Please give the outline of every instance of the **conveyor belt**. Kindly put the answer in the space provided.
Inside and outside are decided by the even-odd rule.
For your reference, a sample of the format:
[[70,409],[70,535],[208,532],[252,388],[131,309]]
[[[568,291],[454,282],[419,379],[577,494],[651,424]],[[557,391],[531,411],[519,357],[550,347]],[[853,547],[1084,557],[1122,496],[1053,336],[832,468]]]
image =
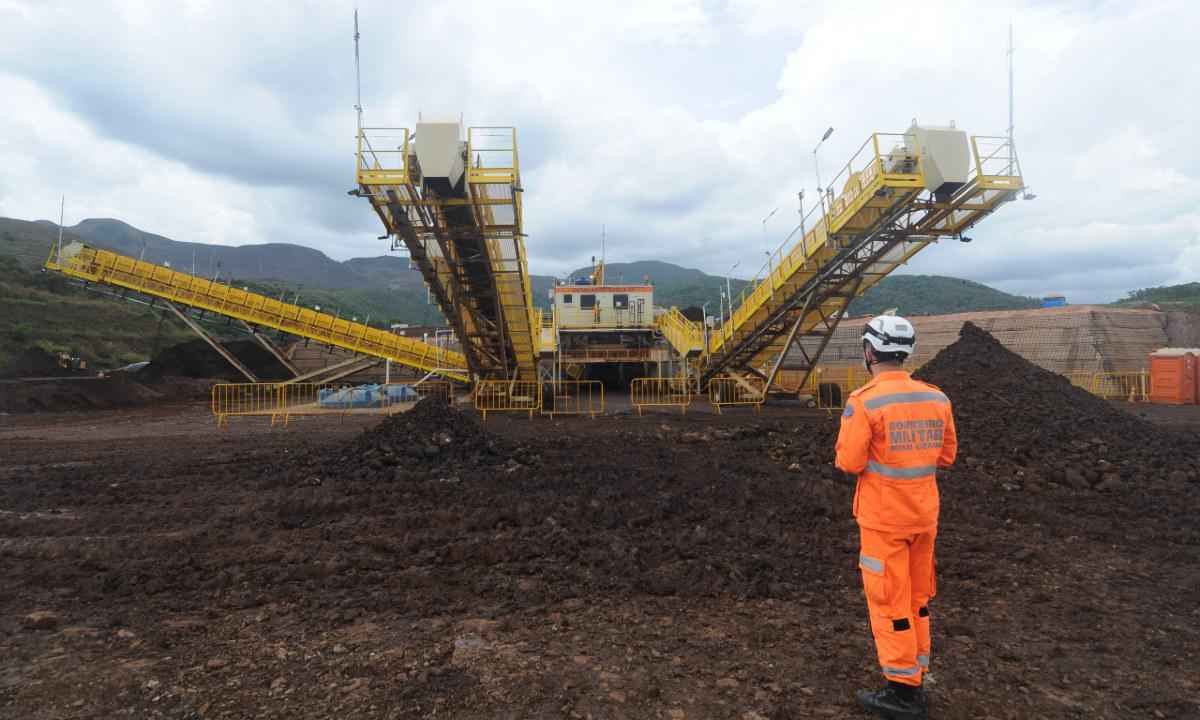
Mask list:
[[360,353],[386,359],[428,373],[432,372],[460,382],[468,382],[466,359],[462,354],[376,328],[284,302],[259,294],[112,252],[74,243],[65,247],[46,262],[47,268],[84,281],[111,285],[183,305],[234,318],[256,326],[266,327]]
[[[470,373],[479,378],[535,378],[541,334],[532,299],[524,242],[520,177],[515,128],[468,128],[465,142],[445,136],[447,123],[417,124],[425,149],[420,148],[407,129],[362,129],[359,140],[356,194],[367,197],[395,244],[405,246],[437,303],[461,339]],[[419,155],[427,152],[424,170]]]
[[892,272],[925,246],[941,238],[957,237],[1024,189],[1015,152],[1005,138],[970,137],[969,145],[971,166],[964,183],[940,183],[937,169],[929,165],[927,152],[914,143],[914,129],[904,134],[873,134],[835,179],[827,196],[807,214],[794,243],[775,252],[761,274],[762,281],[747,288],[734,302],[731,316],[710,335],[702,383],[722,373],[757,374],[771,381],[791,347],[800,348],[806,370],[811,371],[851,300]]

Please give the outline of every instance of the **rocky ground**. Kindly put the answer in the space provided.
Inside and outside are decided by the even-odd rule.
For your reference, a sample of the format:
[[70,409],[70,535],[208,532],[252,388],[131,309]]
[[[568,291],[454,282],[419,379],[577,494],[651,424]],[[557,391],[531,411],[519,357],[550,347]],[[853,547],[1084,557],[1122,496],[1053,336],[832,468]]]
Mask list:
[[[0,426],[0,672],[0,718],[328,718],[853,718],[853,689],[880,683],[855,564],[857,533],[849,512],[852,484],[830,465],[837,416],[791,408],[749,412],[558,420],[492,417],[483,425],[472,415],[424,402],[409,413],[388,418],[305,418],[284,432],[250,418],[219,432],[198,405],[71,416],[24,416]],[[954,356],[924,369],[955,400],[963,449],[960,465],[941,477],[943,514],[938,547],[939,593],[934,602],[933,708],[936,718],[1186,718],[1200,716],[1200,621],[1199,437],[1143,420],[1020,365],[968,331]]]

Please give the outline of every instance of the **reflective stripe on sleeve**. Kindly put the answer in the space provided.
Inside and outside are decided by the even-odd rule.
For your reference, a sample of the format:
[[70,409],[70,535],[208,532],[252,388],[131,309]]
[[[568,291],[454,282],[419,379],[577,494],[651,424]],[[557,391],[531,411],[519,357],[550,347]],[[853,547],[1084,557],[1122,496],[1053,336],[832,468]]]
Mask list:
[[892,479],[917,479],[935,475],[937,469],[936,465],[911,467],[902,467],[887,465],[871,460],[867,466],[868,470]]
[[864,554],[860,554],[860,564],[866,569],[874,573],[882,575],[884,572],[884,565],[882,560]]
[[867,409],[872,410],[895,404],[902,404],[924,402],[949,403],[948,398],[943,393],[932,391],[919,392],[897,393],[874,397],[865,401],[864,405]]
[[910,677],[918,675],[921,671],[920,665],[907,668],[898,668],[886,666],[882,666],[882,672],[886,675],[894,675],[904,677]]
[[929,668],[929,655],[918,655],[917,658],[918,664],[923,668]]

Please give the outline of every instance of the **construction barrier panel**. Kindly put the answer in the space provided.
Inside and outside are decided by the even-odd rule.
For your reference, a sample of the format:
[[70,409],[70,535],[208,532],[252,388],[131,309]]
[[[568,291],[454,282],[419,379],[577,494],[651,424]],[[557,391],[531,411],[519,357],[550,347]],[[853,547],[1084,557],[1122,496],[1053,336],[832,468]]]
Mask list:
[[455,391],[455,385],[449,381],[437,380],[424,380],[416,383],[412,384],[413,389],[423,398],[430,397],[435,398],[448,405],[453,406],[456,400]]
[[562,380],[543,383],[543,415],[588,415],[593,418],[598,414],[603,414],[605,407],[604,383],[596,380]]
[[631,402],[641,416],[643,407],[663,406],[668,407],[679,407],[684,415],[692,399],[692,393],[686,378],[638,378],[631,381],[630,388]]
[[1150,394],[1150,377],[1147,371],[1138,372],[1099,372],[1093,374],[1089,385],[1086,389],[1095,395],[1107,399],[1125,400],[1131,402],[1148,402]]
[[759,412],[766,396],[765,389],[765,382],[762,378],[756,377],[737,378],[731,377],[718,377],[710,380],[708,386],[709,402],[719,415],[722,407],[735,406],[753,406],[756,412]]
[[776,375],[775,379],[770,389],[770,392],[781,392],[786,394],[793,395],[806,391],[811,385],[811,381],[803,387],[801,384],[807,371],[799,370],[781,369]]
[[477,382],[474,398],[476,409],[480,411],[485,422],[489,412],[527,412],[531,418],[541,407],[541,383],[536,381],[489,380]]
[[448,382],[426,382],[419,388],[411,384],[376,384],[356,385],[332,383],[261,383],[217,384],[212,387],[212,410],[219,426],[226,425],[231,416],[270,416],[272,422],[281,421],[286,425],[291,415],[347,414],[352,412],[386,414],[407,409],[426,396],[446,397]]
[[831,410],[844,408],[850,393],[862,386],[870,379],[870,373],[864,368],[857,365],[833,368],[818,368],[810,375],[809,390],[813,395],[818,408]]
[[236,416],[270,416],[273,425],[279,415],[282,404],[280,385],[276,383],[241,383],[237,384],[215,384],[211,391],[211,408],[219,426],[226,424],[229,417]]

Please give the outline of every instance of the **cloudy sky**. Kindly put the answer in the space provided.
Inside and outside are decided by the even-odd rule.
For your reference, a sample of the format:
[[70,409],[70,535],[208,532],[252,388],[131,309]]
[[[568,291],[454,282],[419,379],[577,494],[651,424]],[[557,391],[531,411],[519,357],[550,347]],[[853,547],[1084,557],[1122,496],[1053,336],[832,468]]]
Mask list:
[[[974,243],[947,242],[922,252],[905,271],[956,275],[1022,294],[1065,292],[1074,301],[1112,301],[1131,288],[1200,280],[1200,146],[1194,136],[1200,105],[1199,2],[1173,1],[841,3],[791,0],[614,0],[608,3],[360,0],[364,105],[367,125],[412,127],[418,116],[464,118],[467,125],[516,125],[520,133],[531,270],[557,274],[579,266],[598,250],[601,224],[606,225],[610,260],[664,259],[719,274],[740,260],[738,275],[749,276],[796,222],[797,190],[815,188],[812,147],[828,125],[837,129],[820,153],[827,178],[874,131],[901,131],[912,121],[956,125],[973,134],[1003,134],[1007,123],[1007,25],[1016,28],[1016,136],[1026,178],[1038,199],[1008,205],[973,231]],[[353,2],[154,0],[0,0],[0,215],[28,219],[57,218],[59,193],[67,194],[67,224],[89,217],[114,217],[176,239],[235,245],[279,240],[314,246],[339,259],[383,253],[379,225],[364,200],[352,198],[354,133]]]

